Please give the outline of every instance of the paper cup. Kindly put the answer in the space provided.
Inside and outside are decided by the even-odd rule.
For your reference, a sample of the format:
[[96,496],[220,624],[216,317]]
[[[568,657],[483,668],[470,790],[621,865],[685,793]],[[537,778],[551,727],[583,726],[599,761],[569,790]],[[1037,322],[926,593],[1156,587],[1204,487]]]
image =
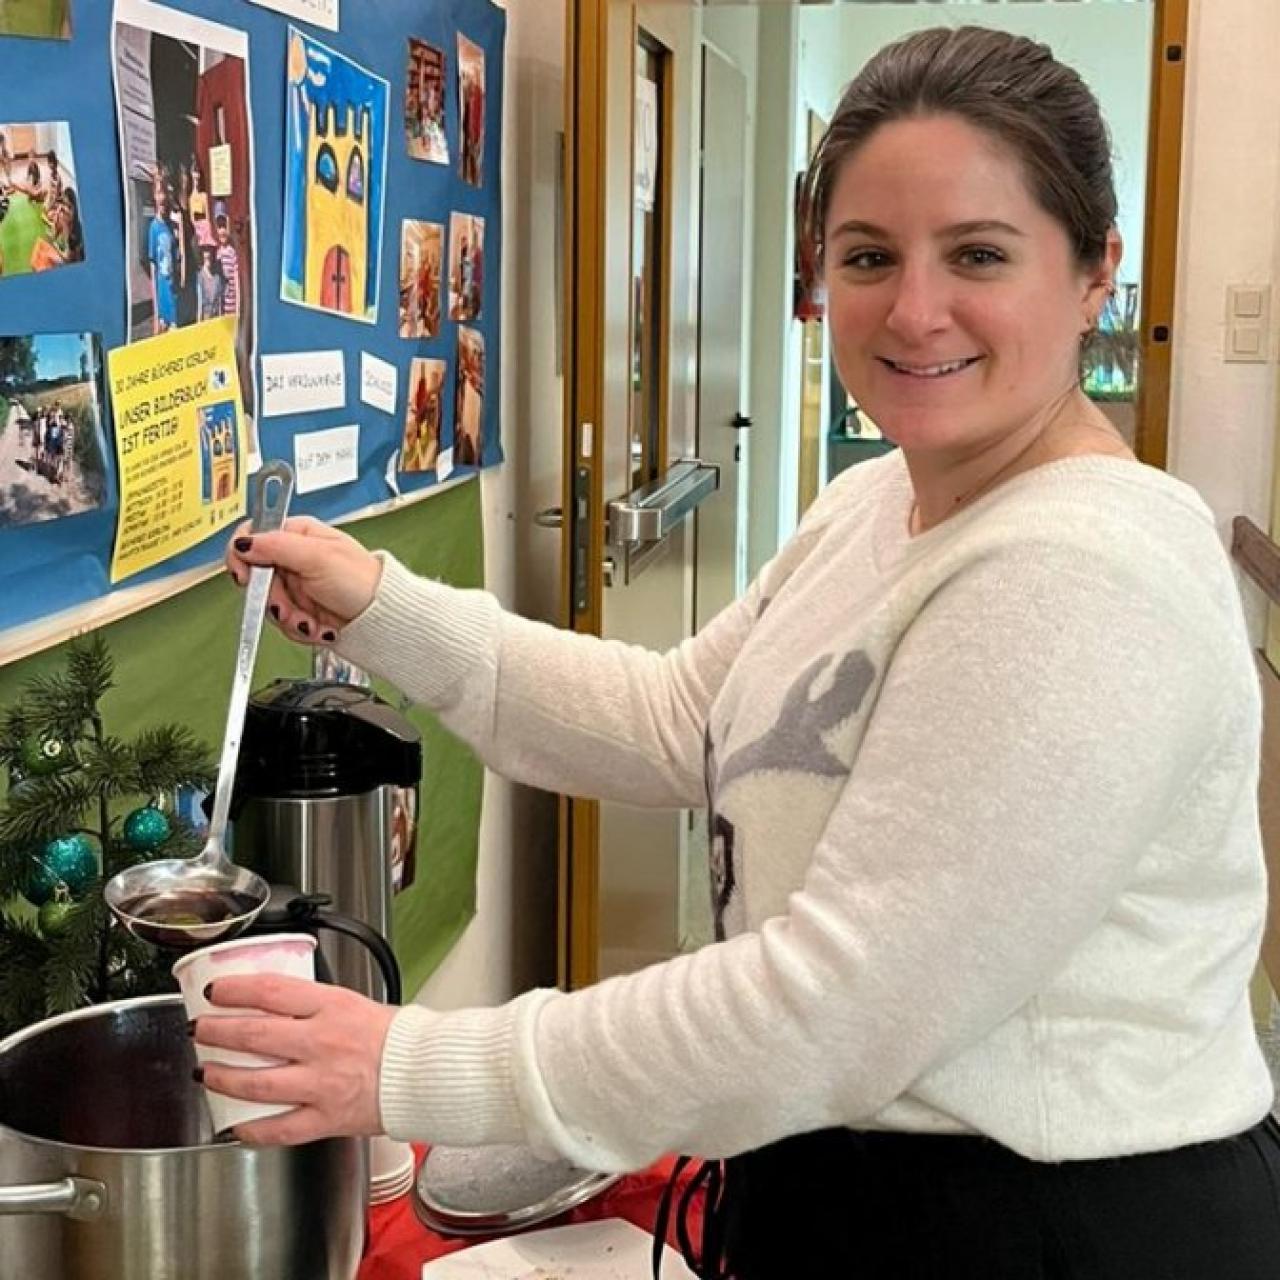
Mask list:
[[[306,934],[269,934],[218,943],[183,955],[173,966],[188,1018],[239,1015],[271,1017],[260,1010],[211,1005],[203,996],[207,984],[228,976],[273,974],[315,981],[315,938]],[[283,1114],[293,1109],[290,1105],[256,1103],[231,1098],[205,1088],[205,1094],[216,1134],[250,1121]],[[249,1068],[258,1068],[282,1065],[278,1059],[200,1044],[194,1043],[198,1062]]]

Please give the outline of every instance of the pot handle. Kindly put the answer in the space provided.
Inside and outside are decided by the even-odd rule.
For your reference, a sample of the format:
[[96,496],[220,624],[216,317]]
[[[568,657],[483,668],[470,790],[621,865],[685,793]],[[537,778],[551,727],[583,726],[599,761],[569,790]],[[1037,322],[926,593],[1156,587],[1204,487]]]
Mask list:
[[92,1220],[100,1217],[106,1208],[107,1198],[106,1185],[95,1180],[72,1177],[67,1177],[58,1182],[7,1186],[0,1186],[0,1215],[37,1214],[63,1214],[75,1220]]

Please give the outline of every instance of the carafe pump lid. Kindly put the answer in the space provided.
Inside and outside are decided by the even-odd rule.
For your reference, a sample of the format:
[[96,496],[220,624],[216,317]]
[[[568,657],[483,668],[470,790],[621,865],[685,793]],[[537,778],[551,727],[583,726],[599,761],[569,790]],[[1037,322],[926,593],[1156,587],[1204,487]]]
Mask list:
[[369,689],[337,682],[282,680],[275,681],[252,695],[248,706],[236,782],[236,808],[250,798],[310,798],[360,794],[384,785],[415,786],[421,780],[422,750],[420,733],[408,720]]

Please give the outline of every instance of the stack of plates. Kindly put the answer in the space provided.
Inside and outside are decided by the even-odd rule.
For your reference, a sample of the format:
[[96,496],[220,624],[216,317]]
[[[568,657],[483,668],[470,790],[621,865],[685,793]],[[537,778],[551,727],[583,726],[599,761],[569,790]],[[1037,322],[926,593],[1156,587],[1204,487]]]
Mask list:
[[395,1141],[384,1136],[372,1138],[370,1145],[370,1205],[379,1205],[403,1196],[413,1187],[415,1173],[415,1159],[413,1149],[409,1144]]

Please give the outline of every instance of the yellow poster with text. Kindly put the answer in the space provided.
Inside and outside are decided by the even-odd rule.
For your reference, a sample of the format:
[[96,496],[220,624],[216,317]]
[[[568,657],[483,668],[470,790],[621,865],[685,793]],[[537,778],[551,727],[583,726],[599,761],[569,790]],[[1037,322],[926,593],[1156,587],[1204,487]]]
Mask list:
[[120,510],[110,575],[113,584],[192,547],[245,513],[247,443],[235,355],[235,316],[229,315],[109,351],[108,380],[112,400],[120,481]]

